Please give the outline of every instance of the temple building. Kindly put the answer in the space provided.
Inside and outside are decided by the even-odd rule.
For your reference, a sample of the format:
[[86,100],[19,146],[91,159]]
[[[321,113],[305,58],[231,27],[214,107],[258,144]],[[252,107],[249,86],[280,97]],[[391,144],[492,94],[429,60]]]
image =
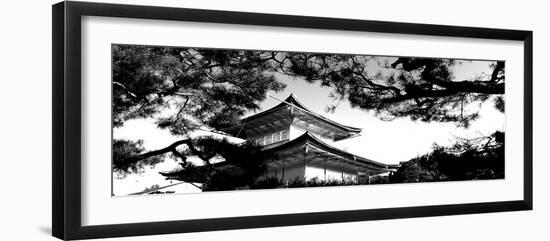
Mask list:
[[397,166],[380,163],[345,151],[334,147],[329,144],[342,140],[359,136],[361,129],[344,125],[331,120],[313,112],[300,103],[292,93],[290,96],[277,105],[265,111],[247,117],[242,120],[242,127],[236,137],[255,142],[262,147],[264,151],[270,153],[273,159],[267,160],[268,172],[263,176],[268,177],[277,177],[284,183],[299,179],[308,180],[314,178],[321,180],[332,180],[352,182],[363,184],[369,183],[370,178],[376,175],[384,175],[396,170]]
[[[398,165],[388,165],[365,158],[334,147],[331,143],[359,136],[362,129],[343,125],[322,116],[308,109],[292,94],[287,99],[281,100],[279,104],[269,109],[242,119],[240,125],[233,129],[239,130],[231,135],[241,142],[247,141],[256,143],[264,153],[267,170],[258,180],[265,178],[278,178],[285,187],[296,181],[308,181],[314,179],[318,181],[333,181],[358,184],[370,184],[373,177],[386,175],[397,170]],[[205,177],[199,173],[188,172],[184,170],[169,171],[160,173],[169,180],[177,180],[185,182],[175,185],[170,185],[150,191],[144,191],[132,194],[144,194],[158,192],[180,192],[174,187],[180,187],[187,182],[185,192],[201,192],[201,187]],[[230,170],[234,167],[223,160],[214,164],[218,168]],[[248,189],[247,185],[241,188]],[[201,170],[199,166],[195,171]]]

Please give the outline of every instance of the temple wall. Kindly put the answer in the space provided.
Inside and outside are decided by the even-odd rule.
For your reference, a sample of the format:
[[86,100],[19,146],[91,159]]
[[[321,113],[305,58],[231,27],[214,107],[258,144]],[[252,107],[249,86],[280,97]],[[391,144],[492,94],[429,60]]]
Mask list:
[[297,178],[302,179],[305,175],[305,166],[302,162],[298,164],[284,167],[284,177],[283,174],[283,167],[277,168],[271,168],[266,176],[272,177],[276,177],[283,180],[283,183],[291,182]]
[[326,166],[326,176],[325,173],[325,167],[313,164],[308,164],[305,171],[305,176],[307,180],[309,180],[316,177],[320,180],[336,180],[340,181],[344,179],[345,180],[351,180],[356,181],[357,177],[356,172],[330,166]]

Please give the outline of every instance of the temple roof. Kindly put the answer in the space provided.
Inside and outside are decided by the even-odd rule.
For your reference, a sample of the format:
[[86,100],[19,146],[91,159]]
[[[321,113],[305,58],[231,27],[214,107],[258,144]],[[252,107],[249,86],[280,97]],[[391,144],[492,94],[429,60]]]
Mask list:
[[[264,147],[263,152],[273,154],[277,158],[271,162],[285,162],[289,164],[295,163],[305,160],[299,157],[304,155],[304,146],[307,144],[309,148],[309,157],[307,158],[309,162],[320,162],[327,161],[334,165],[345,166],[349,168],[359,168],[355,170],[368,170],[370,175],[375,175],[389,172],[398,168],[400,165],[389,165],[371,160],[336,148],[322,141],[310,133],[306,132],[295,139],[278,144]],[[159,173],[169,180],[176,180],[194,183],[205,183],[204,172],[211,171],[205,166],[198,166],[190,171],[184,170],[177,170]],[[232,168],[233,164],[223,161],[218,163],[212,164],[216,167]]]
[[294,94],[290,94],[284,101],[273,107],[267,110],[247,117],[242,119],[248,121],[268,114],[282,107],[286,107],[289,103],[298,108],[313,116],[333,125],[338,127],[346,131],[351,132],[358,133],[363,130],[360,128],[352,127],[341,124],[331,120],[314,112],[310,110],[306,107],[298,100]]
[[[376,169],[381,172],[387,172],[394,167],[388,165],[365,158],[342,150],[332,146],[322,141],[310,133],[306,132],[298,137],[294,139],[277,145],[267,146],[265,147],[264,151],[268,152],[277,153],[281,153],[287,150],[291,149],[295,149],[299,152],[303,152],[302,146],[307,144],[319,150],[321,154],[325,154],[330,155],[341,161],[347,162],[349,164],[357,165],[367,167],[372,170],[372,169]],[[296,153],[290,153],[289,156],[296,158]],[[321,159],[329,159],[331,158],[323,157]]]
[[335,140],[340,140],[359,135],[362,130],[363,129],[344,125],[329,119],[314,112],[307,108],[298,100],[294,94],[290,94],[284,101],[269,109],[242,119],[243,126],[247,128],[252,128],[256,125],[260,125],[265,124],[267,120],[271,119],[276,120],[281,120],[282,117],[286,115],[291,115],[295,117],[298,117],[308,123],[316,123],[321,126],[325,126],[324,131],[332,131],[335,135]]

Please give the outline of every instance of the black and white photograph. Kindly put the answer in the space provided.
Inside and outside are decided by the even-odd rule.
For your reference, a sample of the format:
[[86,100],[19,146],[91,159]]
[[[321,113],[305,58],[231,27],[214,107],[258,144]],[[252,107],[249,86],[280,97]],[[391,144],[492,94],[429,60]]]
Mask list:
[[550,46],[550,28],[547,5],[542,1],[479,1],[442,3],[434,0],[356,1],[279,0],[275,1],[225,0],[187,1],[129,0],[25,0],[8,2],[2,9],[3,57],[1,140],[3,168],[1,178],[3,185],[0,240],[57,240],[216,241],[220,240],[259,241],[304,240],[331,241],[342,239],[449,241],[482,240],[550,240],[547,224],[550,217],[547,144],[550,133],[550,82],[546,71]]
[[237,191],[267,189],[310,188],[360,185],[398,185],[416,183],[460,181],[477,182],[505,178],[504,157],[505,141],[505,61],[488,59],[465,59],[370,55],[347,53],[327,53],[164,46],[112,44],[112,196],[196,193],[215,191]]

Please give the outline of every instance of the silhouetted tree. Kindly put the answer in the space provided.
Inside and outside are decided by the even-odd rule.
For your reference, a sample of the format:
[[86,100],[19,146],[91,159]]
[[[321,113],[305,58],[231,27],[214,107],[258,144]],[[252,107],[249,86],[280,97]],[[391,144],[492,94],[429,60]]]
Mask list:
[[413,58],[404,57],[396,58],[350,55],[295,53],[287,53],[279,62],[285,73],[297,76],[303,76],[308,82],[319,82],[324,86],[332,87],[332,94],[335,99],[340,100],[347,99],[353,107],[374,111],[381,119],[392,119],[398,117],[409,117],[414,120],[444,122],[453,122],[466,127],[479,116],[477,112],[468,108],[468,104],[493,99],[496,108],[504,112],[504,98],[505,64],[502,60],[493,62],[490,66],[492,73],[488,74],[480,73],[471,79],[463,80],[456,80],[453,70],[456,65],[465,61],[449,59]]
[[[224,140],[220,141],[209,137],[203,137],[195,140],[195,146],[201,150],[200,158],[204,161],[205,165],[197,166],[184,161],[179,169],[174,171],[161,173],[164,176],[171,180],[175,180],[184,181],[190,183],[202,183],[202,191],[227,190],[233,190],[240,187],[250,186],[255,182],[258,177],[266,171],[266,167],[263,161],[267,158],[267,154],[261,152],[259,148],[251,143],[245,143],[242,145],[236,145]],[[223,162],[218,162],[212,163],[211,160],[215,157],[223,159]],[[183,153],[183,155],[193,155],[192,150],[191,153]]]
[[[267,91],[278,91],[285,87],[282,83],[276,81],[272,75],[264,73],[268,66],[260,58],[258,53],[253,51],[208,50],[189,48],[172,48],[114,45],[112,49],[113,73],[113,123],[115,128],[123,126],[125,121],[132,119],[155,117],[158,128],[167,129],[173,134],[184,138],[160,149],[145,153],[140,141],[114,140],[113,150],[114,154],[113,166],[116,172],[123,174],[142,170],[142,166],[155,164],[163,160],[160,156],[170,153],[185,164],[188,153],[207,161],[217,155],[206,148],[201,148],[202,144],[188,138],[187,134],[200,128],[225,129],[236,126],[242,115],[248,111],[258,109],[260,101],[264,100]],[[226,143],[225,140],[209,139],[210,143]],[[186,146],[188,151],[181,151],[182,146]],[[240,146],[232,145],[238,150]]]
[[434,146],[434,150],[430,153],[410,160],[401,164],[400,168],[391,176],[390,181],[394,183],[444,181],[491,179],[504,178],[504,133],[498,131],[489,136],[470,139],[459,139],[453,146],[449,147]]
[[136,141],[115,139],[113,142],[113,166],[114,170],[120,174],[131,173],[138,173],[143,171],[145,167],[153,165],[162,162],[164,157],[164,153],[158,155],[154,155],[144,156],[137,161],[137,157],[146,150],[142,145],[143,141],[141,140]]

